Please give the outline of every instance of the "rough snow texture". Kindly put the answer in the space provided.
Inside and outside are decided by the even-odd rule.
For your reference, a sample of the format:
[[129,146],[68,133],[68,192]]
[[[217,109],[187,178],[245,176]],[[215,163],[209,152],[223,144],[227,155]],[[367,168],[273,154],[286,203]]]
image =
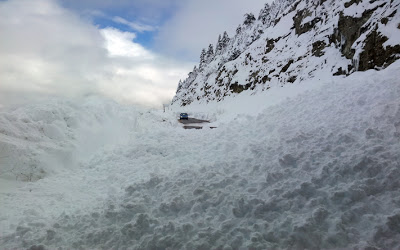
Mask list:
[[222,49],[217,51],[210,62],[201,64],[190,73],[187,79],[179,83],[176,95],[172,101],[173,105],[183,106],[195,103],[204,103],[215,100],[219,101],[224,99],[228,96],[235,96],[244,91],[254,93],[289,84],[307,81],[314,78],[318,78],[321,73],[331,76],[336,75],[348,75],[357,71],[385,68],[400,57],[400,2],[391,0],[351,0],[347,1],[341,0],[280,0],[274,2],[271,6],[267,5],[260,13],[258,20],[249,25],[243,24],[239,26],[238,31]]
[[[106,101],[92,97],[84,100],[65,101],[61,100],[53,100],[53,102],[33,104],[27,107],[19,108],[11,108],[4,110],[0,110],[0,162],[2,166],[0,170],[0,178],[13,179],[25,181],[35,181],[48,175],[78,165],[77,159],[82,159],[96,151],[100,147],[107,143],[114,143],[125,140],[127,130],[134,128],[138,111],[127,111],[123,114],[120,106],[110,101]],[[118,114],[114,111],[118,106]],[[60,163],[65,164],[60,167]]]
[[[184,130],[178,126],[176,120],[178,110],[163,114],[159,112],[137,113],[137,123],[126,135],[127,141],[122,144],[108,144],[87,160],[80,162],[79,167],[62,174],[54,174],[17,190],[0,193],[0,248],[63,249],[299,249],[370,247],[394,250],[400,247],[400,107],[399,61],[384,70],[378,71],[357,72],[346,78],[340,76],[320,82],[317,86],[296,95],[292,93],[285,98],[284,88],[278,103],[270,103],[257,115],[238,115],[234,118],[234,108],[214,115],[218,129]],[[115,108],[116,117],[124,117],[127,108],[121,108],[121,113]],[[52,104],[54,110],[63,109],[65,103]],[[240,104],[246,106],[254,96],[250,96]],[[267,100],[270,92],[262,92],[263,99]],[[31,107],[19,108],[22,114]],[[203,105],[203,113],[209,110],[208,105]],[[45,122],[51,112],[41,118]],[[77,126],[86,121],[76,120]],[[224,122],[218,123],[219,116]]]

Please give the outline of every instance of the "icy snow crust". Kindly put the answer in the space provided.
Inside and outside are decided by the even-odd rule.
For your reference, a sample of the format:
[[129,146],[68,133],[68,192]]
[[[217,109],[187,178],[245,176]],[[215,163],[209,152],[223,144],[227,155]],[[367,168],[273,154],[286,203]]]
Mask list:
[[[195,111],[205,115],[209,110],[218,129],[184,130],[177,124],[178,110],[162,113],[158,111],[142,111],[97,100],[91,104],[71,104],[67,102],[52,102],[43,106],[23,107],[16,110],[2,113],[2,121],[8,120],[16,127],[15,134],[0,134],[2,144],[15,140],[15,148],[18,152],[25,144],[50,142],[41,138],[38,124],[48,124],[53,114],[76,114],[79,118],[69,127],[62,124],[58,118],[52,120],[59,144],[73,132],[70,127],[100,127],[107,119],[124,128],[124,141],[107,140],[83,158],[77,158],[78,164],[70,167],[61,160],[54,162],[53,168],[64,169],[18,188],[3,190],[0,194],[0,249],[37,247],[71,249],[277,249],[373,247],[391,249],[400,247],[400,85],[399,81],[400,61],[383,70],[356,73],[347,78],[337,77],[310,87],[297,95],[295,90],[286,95],[283,87],[278,101],[268,92],[236,100],[252,108],[252,100],[258,100],[258,111],[246,115],[226,105],[219,108],[205,105]],[[78,148],[82,146],[76,139],[66,140]],[[37,125],[26,126],[25,118]],[[39,152],[31,147],[23,152]],[[110,134],[122,132],[116,129]]]

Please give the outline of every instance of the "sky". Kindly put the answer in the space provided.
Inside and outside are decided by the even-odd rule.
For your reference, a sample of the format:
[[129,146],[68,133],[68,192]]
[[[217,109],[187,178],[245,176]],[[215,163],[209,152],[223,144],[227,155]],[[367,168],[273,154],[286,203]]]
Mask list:
[[50,97],[78,97],[90,95],[102,95],[122,103],[159,107],[170,102],[175,93],[179,79],[185,79],[192,68],[197,64],[200,51],[211,43],[215,44],[219,34],[227,31],[232,36],[236,28],[243,20],[243,15],[248,12],[253,12],[256,16],[267,0],[252,0],[245,2],[241,0],[188,0],[184,1],[178,0],[0,0],[0,107],[21,102],[28,102]]

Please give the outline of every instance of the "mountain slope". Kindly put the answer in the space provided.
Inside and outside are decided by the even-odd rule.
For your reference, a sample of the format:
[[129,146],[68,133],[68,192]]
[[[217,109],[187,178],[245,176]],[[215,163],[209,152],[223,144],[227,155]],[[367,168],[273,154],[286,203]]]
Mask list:
[[206,53],[202,52],[200,65],[195,67],[186,80],[179,83],[176,95],[171,104],[184,106],[195,102],[221,101],[225,96],[236,95],[244,91],[261,91],[286,84],[303,82],[311,78],[321,77],[325,79],[338,75],[348,75],[354,72],[375,69],[379,70],[385,68],[400,57],[400,24],[399,1],[379,0],[374,1],[366,0],[337,1],[329,0],[301,0],[293,1],[276,0],[270,7],[267,3],[256,21],[253,15],[247,14],[244,23],[238,27],[236,34],[231,38],[224,36],[223,43],[219,40],[215,51],[209,49]]

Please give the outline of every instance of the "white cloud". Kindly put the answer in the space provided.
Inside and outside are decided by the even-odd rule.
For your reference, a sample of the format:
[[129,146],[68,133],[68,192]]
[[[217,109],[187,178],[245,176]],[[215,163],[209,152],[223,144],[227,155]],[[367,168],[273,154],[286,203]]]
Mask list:
[[112,18],[113,21],[117,23],[123,24],[131,28],[132,30],[140,32],[149,31],[154,31],[156,28],[152,26],[143,24],[136,22],[131,22],[121,17],[115,16],[117,17]]
[[175,15],[160,28],[160,32],[157,38],[157,45],[161,51],[180,57],[197,59],[200,54],[202,48],[207,48],[209,43],[216,44],[218,35],[226,31],[232,36],[239,24],[243,22],[245,13],[253,12],[257,18],[259,12],[266,2],[272,2],[272,0],[252,0],[248,1],[238,0],[220,0],[216,1],[212,0],[188,0],[181,3],[182,4]]
[[0,2],[0,28],[1,32],[0,49],[0,105],[43,96],[77,96],[90,93],[103,94],[120,101],[150,105],[158,105],[171,99],[175,91],[178,80],[184,77],[192,65],[171,61],[148,51],[140,45],[133,42],[136,34],[110,29],[100,30],[74,13],[59,6],[55,0],[9,0]]
[[[219,34],[226,30],[232,34],[239,23],[243,21],[244,13],[252,11],[257,15],[266,0],[254,0],[247,2],[236,0],[203,1],[195,0],[182,1],[174,0],[119,0],[112,4],[104,0],[95,1],[29,0],[8,0],[0,2],[0,29],[1,33],[0,46],[0,105],[36,97],[60,95],[77,96],[92,93],[106,95],[120,101],[150,105],[158,105],[169,100],[173,97],[179,79],[183,79],[194,64],[175,61],[150,51],[134,41],[136,34],[129,32],[124,32],[110,28],[101,30],[90,22],[73,11],[60,6],[59,1],[80,12],[91,11],[92,15],[108,17],[107,8],[132,8],[134,13],[142,13],[141,20],[154,16],[155,19],[173,13],[172,18],[160,27],[156,45],[163,54],[169,53],[180,58],[197,58],[201,49],[211,43],[215,43]],[[154,27],[132,22],[120,17],[115,17],[113,21],[129,26],[136,31],[144,31],[154,29]],[[173,12],[170,11],[173,6],[177,6]]]
[[[184,78],[192,65],[192,63],[186,64],[179,63],[148,51],[140,45],[130,41],[135,35],[128,32],[122,32],[113,28],[108,28],[101,31],[105,39],[110,57],[112,58],[110,68],[112,72],[112,79],[104,79],[98,83],[103,93],[114,98],[118,98],[123,101],[138,100],[142,103],[149,104],[155,103],[159,104],[169,102],[176,90],[177,82],[180,78]],[[110,89],[110,82],[114,84]]]
[[138,44],[132,42],[136,37],[135,33],[127,32],[123,32],[113,28],[107,28],[102,30],[101,29],[101,33],[105,39],[105,46],[110,56],[115,57],[121,56],[122,57],[127,57],[149,59],[155,59],[145,48]]
[[104,13],[115,13],[112,15],[117,15],[129,20],[133,18],[147,24],[156,25],[170,15],[182,1],[180,0],[83,0],[59,0],[63,5],[79,12],[85,12],[100,11]]

